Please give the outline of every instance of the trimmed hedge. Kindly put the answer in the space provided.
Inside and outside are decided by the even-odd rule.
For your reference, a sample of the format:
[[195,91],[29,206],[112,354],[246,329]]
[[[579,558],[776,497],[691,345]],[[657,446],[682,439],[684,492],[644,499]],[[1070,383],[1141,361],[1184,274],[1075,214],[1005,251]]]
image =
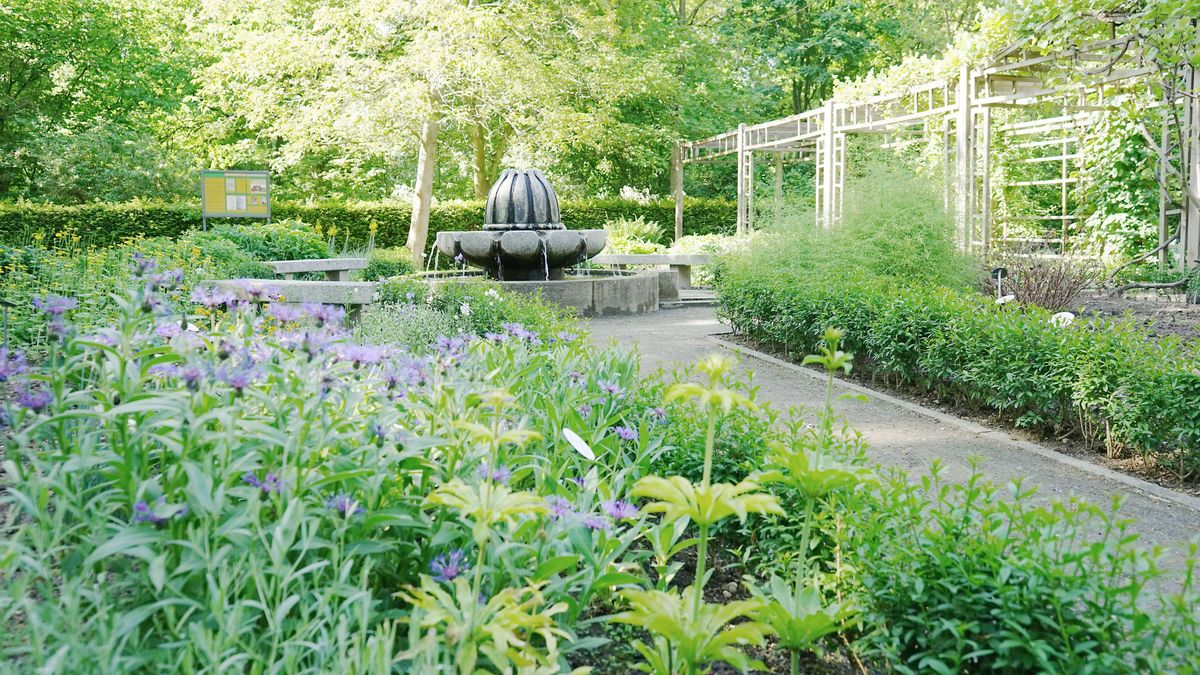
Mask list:
[[1061,434],[1068,433],[1105,446],[1156,454],[1170,466],[1185,471],[1200,468],[1200,359],[1193,345],[1171,338],[1156,339],[1131,320],[1079,319],[1065,329],[1052,325],[1049,312],[1035,307],[1000,306],[981,296],[931,288],[904,288],[877,281],[795,285],[780,282],[769,273],[723,273],[717,281],[722,313],[740,333],[794,353],[814,352],[827,325],[844,328],[846,350],[856,353],[855,366],[890,380],[932,391],[957,404],[996,411],[1020,426]]
[[[112,204],[102,203],[71,206],[24,203],[0,204],[0,243],[27,244],[38,231],[48,243],[60,232],[71,232],[92,245],[110,245],[132,236],[175,236],[201,224],[198,206],[144,202]],[[272,214],[275,219],[294,218],[310,224],[320,223],[325,230],[334,227],[358,241],[366,241],[370,222],[377,223],[376,244],[385,247],[405,245],[411,214],[410,206],[403,204],[284,204],[273,205]],[[667,199],[644,204],[618,199],[564,201],[561,206],[564,224],[573,229],[600,229],[608,219],[641,217],[661,225],[665,234],[673,231],[674,203]],[[686,234],[731,234],[735,228],[736,203],[727,200],[688,198],[685,202]],[[442,203],[434,206],[430,220],[430,242],[439,231],[479,229],[482,225],[484,206],[483,201]],[[255,220],[221,219],[209,223],[262,223]]]

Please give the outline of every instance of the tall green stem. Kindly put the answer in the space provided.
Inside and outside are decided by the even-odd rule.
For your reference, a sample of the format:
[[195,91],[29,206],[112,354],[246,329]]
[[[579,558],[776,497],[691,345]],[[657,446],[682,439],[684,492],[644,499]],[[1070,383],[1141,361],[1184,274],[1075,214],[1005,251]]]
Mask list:
[[717,416],[715,411],[710,411],[707,430],[703,472],[702,481],[702,485],[707,488],[711,483],[712,458],[715,445],[715,438],[716,422]]
[[808,570],[808,555],[810,543],[811,529],[814,499],[809,498],[806,504],[804,522],[802,533],[800,553],[800,559],[796,571],[796,582],[795,593],[799,593]]

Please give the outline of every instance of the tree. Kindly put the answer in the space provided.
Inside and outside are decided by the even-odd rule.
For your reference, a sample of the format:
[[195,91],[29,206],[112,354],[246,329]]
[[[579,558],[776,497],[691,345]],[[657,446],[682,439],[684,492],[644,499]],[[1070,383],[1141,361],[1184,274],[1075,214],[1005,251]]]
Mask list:
[[[154,137],[163,114],[176,106],[188,84],[188,71],[183,61],[186,54],[170,46],[183,28],[171,6],[142,0],[9,0],[0,11],[0,149],[0,199],[20,192],[38,197],[39,158],[54,157],[53,144],[68,147],[77,142],[84,144],[72,152],[79,154],[96,145],[99,136],[118,135],[145,140]],[[55,190],[53,195],[75,201],[105,196],[82,188],[82,182],[72,190]],[[132,173],[154,168],[138,164]],[[135,163],[140,159],[131,151],[126,158]]]

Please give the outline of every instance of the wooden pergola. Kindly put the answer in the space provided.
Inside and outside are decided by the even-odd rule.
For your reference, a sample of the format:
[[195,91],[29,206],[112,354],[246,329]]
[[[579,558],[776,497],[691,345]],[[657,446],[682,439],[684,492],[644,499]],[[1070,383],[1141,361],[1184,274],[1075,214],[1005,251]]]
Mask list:
[[[1081,153],[1079,133],[1120,91],[1146,87],[1154,68],[1144,61],[1137,38],[1128,36],[1096,41],[1052,53],[1038,52],[1027,39],[1010,45],[979,66],[962,65],[956,78],[925,83],[895,94],[849,103],[828,101],[824,106],[796,115],[740,127],[705,139],[678,143],[672,158],[672,188],[675,199],[675,237],[683,235],[683,174],[686,164],[732,159],[737,165],[737,231],[744,234],[754,226],[754,175],[758,158],[767,153],[773,158],[775,213],[779,213],[783,195],[782,168],[785,160],[806,160],[814,163],[817,223],[829,227],[840,221],[846,174],[847,137],[852,134],[884,134],[895,143],[942,140],[946,207],[955,214],[961,244],[966,251],[985,252],[992,246],[1057,246],[1064,253],[1078,227],[1073,191],[1078,187]],[[1168,264],[1168,246],[1179,237],[1183,265],[1200,264],[1200,96],[1200,83],[1195,68],[1184,66],[1182,91],[1153,107],[1161,114],[1161,138],[1147,138],[1159,159],[1159,265]],[[1031,155],[1020,162],[1058,167],[1051,178],[995,184],[993,166],[998,142]],[[996,208],[1000,190],[1057,190],[1058,204],[1055,213],[1028,215]],[[1168,161],[1172,152],[1182,152],[1182,173]],[[1021,116],[997,114],[1000,109],[1024,109]],[[1021,236],[1033,228],[1039,236]]]

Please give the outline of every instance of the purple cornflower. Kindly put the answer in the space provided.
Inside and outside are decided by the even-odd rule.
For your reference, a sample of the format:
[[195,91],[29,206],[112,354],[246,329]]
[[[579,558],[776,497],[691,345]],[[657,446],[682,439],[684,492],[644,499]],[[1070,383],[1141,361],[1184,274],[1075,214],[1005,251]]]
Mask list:
[[572,342],[577,339],[577,335],[568,331],[561,331],[555,334],[555,340],[562,342]]
[[167,507],[164,496],[160,496],[153,507],[143,500],[136,502],[133,509],[133,522],[138,524],[147,523],[157,525],[163,523],[172,518],[185,516],[189,510],[186,505]]
[[583,524],[590,529],[595,530],[607,530],[609,527],[609,522],[603,518],[595,515],[588,515],[583,520]]
[[586,418],[592,414],[593,408],[590,404],[583,404],[578,407],[577,411],[581,417]]
[[620,520],[637,518],[639,514],[637,507],[626,501],[622,500],[602,501],[602,508],[607,515],[615,520]]
[[143,277],[157,268],[158,264],[156,260],[144,256],[139,251],[133,254],[131,267],[135,277]]
[[623,389],[616,382],[598,381],[597,385],[600,391],[612,397],[618,397],[623,393]]
[[16,395],[16,401],[18,406],[35,412],[40,411],[49,406],[53,399],[52,393],[46,389],[43,385],[37,384],[25,383],[25,385],[17,390]]
[[554,495],[546,499],[547,505],[549,506],[551,518],[556,521],[571,515],[575,512],[572,503],[562,496]]
[[652,419],[659,424],[665,424],[667,421],[666,410],[662,407],[654,407],[650,412]]
[[456,263],[460,265],[463,265],[465,261],[465,257],[462,253],[458,253],[453,258]]
[[483,335],[484,339],[493,342],[499,343],[507,341],[509,337],[506,333],[485,332]]
[[228,306],[235,301],[235,297],[230,293],[211,286],[201,286],[194,289],[191,295],[191,299],[195,302],[209,309]]
[[468,343],[466,338],[462,336],[451,338],[444,336],[438,336],[435,342],[435,348],[438,354],[443,357],[450,360],[456,360],[462,357],[465,353]]
[[573,476],[566,479],[577,486],[577,487],[582,488],[585,486],[585,479],[580,476]]
[[418,386],[424,383],[426,376],[426,363],[423,359],[413,358],[404,358],[391,361],[384,370],[382,376],[389,389],[393,389],[399,386]]
[[434,578],[440,582],[448,582],[468,571],[469,566],[466,562],[466,555],[463,549],[454,549],[448,554],[438,554],[430,564],[430,571],[434,574]]
[[637,430],[624,426],[616,426],[611,429],[622,441],[633,441],[638,438],[638,434]]
[[217,380],[225,383],[235,390],[236,394],[241,394],[245,388],[257,380],[258,376],[258,370],[247,364],[241,367],[235,367],[227,365],[222,366],[216,371],[214,375]]
[[154,331],[155,335],[161,338],[169,340],[178,336],[183,332],[179,322],[174,320],[165,320],[157,322]]
[[269,287],[258,281],[246,279],[242,279],[237,282],[238,286],[249,296],[252,302],[257,302],[267,300],[274,300],[278,298],[279,294],[277,290]]
[[249,472],[243,475],[243,482],[251,486],[259,489],[268,494],[273,493],[281,493],[286,487],[287,483],[279,476],[273,472],[268,472],[261,481],[254,473]]
[[147,277],[147,289],[152,291],[158,288],[171,289],[179,285],[183,279],[183,273],[182,269],[175,269],[165,272],[152,274]]
[[584,375],[580,372],[576,371],[572,371],[567,374],[568,381],[573,385],[578,385],[582,384],[584,380]]
[[316,303],[306,303],[302,306],[304,311],[315,319],[319,326],[331,325],[336,326],[340,326],[345,316],[345,309],[339,306]]
[[158,364],[153,366],[148,370],[148,374],[159,377],[167,377],[178,376],[180,373],[180,366],[176,364]]
[[53,294],[49,294],[42,296],[32,298],[32,305],[50,317],[61,317],[67,311],[75,308],[79,305],[76,299]]
[[386,347],[382,347],[370,345],[350,344],[341,344],[333,348],[336,360],[352,362],[355,367],[378,364],[388,355],[389,351]]
[[19,351],[10,351],[4,347],[0,347],[0,382],[3,382],[12,377],[25,374],[28,370],[28,366],[24,354]]
[[541,343],[537,333],[529,330],[520,324],[516,323],[504,323],[501,327],[515,339],[528,342],[534,346]]
[[502,484],[507,485],[512,476],[512,471],[503,464],[500,464],[490,470],[487,464],[481,464],[477,470],[478,477],[483,480],[489,480]]
[[365,512],[365,508],[357,504],[349,494],[345,493],[339,493],[326,501],[326,507],[332,510],[337,511],[346,516],[360,514]]
[[299,321],[300,319],[304,318],[305,314],[301,308],[294,305],[285,304],[276,302],[267,306],[266,313],[281,324]]
[[194,390],[198,388],[203,372],[199,366],[193,364],[181,367],[179,371],[179,376],[185,383],[188,388]]

